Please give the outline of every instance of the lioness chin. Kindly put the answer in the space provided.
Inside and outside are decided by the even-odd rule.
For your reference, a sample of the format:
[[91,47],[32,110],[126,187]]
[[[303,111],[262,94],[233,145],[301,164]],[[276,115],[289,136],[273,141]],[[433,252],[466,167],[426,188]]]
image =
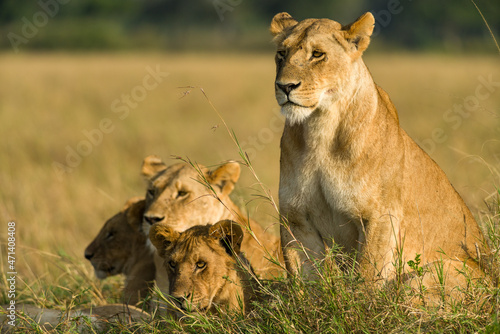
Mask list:
[[472,277],[481,277],[483,273],[478,262],[479,257],[490,254],[490,250],[476,221],[441,169],[400,127],[396,110],[386,92],[375,84],[361,57],[369,44],[374,25],[374,17],[368,12],[353,23],[344,26],[330,19],[308,19],[298,22],[287,13],[280,13],[273,18],[270,29],[277,47],[275,94],[286,120],[281,142],[279,202],[281,214],[284,220],[280,233],[287,269],[293,273],[303,272],[306,276],[312,274],[312,258],[324,257],[325,247],[332,247],[332,240],[347,253],[359,253],[359,271],[369,281],[386,281],[394,278],[396,257],[401,255],[405,272],[411,271],[406,263],[421,253],[422,265],[439,261],[449,270],[448,275],[453,284],[461,284],[467,280],[459,277],[465,263]]

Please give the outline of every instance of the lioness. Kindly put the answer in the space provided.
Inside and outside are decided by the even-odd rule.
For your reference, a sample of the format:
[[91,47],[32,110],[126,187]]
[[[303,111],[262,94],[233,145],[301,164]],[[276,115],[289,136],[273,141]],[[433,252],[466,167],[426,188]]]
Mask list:
[[[239,224],[229,220],[223,220],[213,225],[194,226],[183,232],[176,232],[173,228],[160,224],[153,225],[150,230],[150,240],[157,249],[158,253],[163,258],[162,265],[166,270],[169,282],[169,293],[179,311],[195,310],[200,311],[211,311],[216,306],[230,310],[238,310],[245,312],[253,292],[250,275],[247,275],[251,269],[248,262],[240,252],[240,248],[244,237],[244,233]],[[238,268],[239,263],[244,268]]]
[[94,267],[96,277],[100,279],[123,273],[126,277],[125,287],[123,293],[123,302],[133,305],[142,299],[147,295],[155,277],[155,267],[153,257],[153,253],[147,243],[147,238],[143,233],[141,228],[145,204],[144,198],[135,197],[128,200],[123,209],[112,217],[108,219],[96,237],[85,250],[85,258],[89,260]]
[[[251,219],[247,219],[229,197],[240,175],[240,165],[235,162],[228,162],[212,171],[200,165],[200,172],[187,163],[178,163],[167,167],[158,156],[147,156],[143,162],[142,173],[147,179],[149,184],[146,197],[146,207],[144,215],[143,232],[147,235],[152,224],[164,224],[172,228],[176,231],[181,232],[195,225],[213,224],[224,219],[233,219],[244,226],[244,235],[241,248],[249,260],[257,274],[267,277],[278,274],[280,268],[272,264],[268,259],[267,251],[277,259],[280,254],[279,238],[267,232],[257,223]],[[166,275],[158,275],[162,278]],[[162,281],[158,278],[157,283]]]
[[298,22],[287,13],[280,13],[273,18],[270,29],[277,47],[275,94],[286,120],[281,143],[279,202],[281,214],[286,222],[280,231],[286,266],[293,274],[302,271],[308,276],[312,271],[311,256],[317,259],[322,257],[326,247],[332,246],[332,239],[347,253],[360,252],[359,270],[366,279],[385,281],[393,277],[396,256],[401,256],[404,263],[421,253],[424,264],[443,260],[451,278],[457,278],[465,260],[474,277],[483,275],[476,259],[490,252],[482,233],[468,208],[437,165],[406,133],[399,125],[397,112],[386,92],[375,84],[361,57],[369,44],[375,21],[371,13],[366,13],[353,23],[345,26],[328,19],[308,19]]

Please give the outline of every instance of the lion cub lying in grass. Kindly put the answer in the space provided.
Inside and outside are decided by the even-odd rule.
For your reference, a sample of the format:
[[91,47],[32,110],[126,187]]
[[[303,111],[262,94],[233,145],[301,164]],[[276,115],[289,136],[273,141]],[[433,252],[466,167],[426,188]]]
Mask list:
[[143,233],[141,228],[145,204],[144,198],[135,197],[128,200],[123,209],[107,221],[94,239],[85,250],[85,256],[91,263],[95,270],[95,275],[100,279],[123,273],[126,278],[122,301],[128,304],[135,305],[148,294],[155,277],[155,269],[153,253],[147,243],[148,239]]
[[194,226],[183,232],[176,232],[173,228],[160,224],[153,225],[150,230],[150,239],[163,260],[162,266],[166,269],[169,283],[169,292],[178,314],[184,311],[212,311],[217,307],[231,311],[238,310],[245,312],[254,293],[250,283],[252,279],[250,276],[251,270],[249,263],[240,252],[244,234],[240,225],[230,220],[223,220],[213,225]]

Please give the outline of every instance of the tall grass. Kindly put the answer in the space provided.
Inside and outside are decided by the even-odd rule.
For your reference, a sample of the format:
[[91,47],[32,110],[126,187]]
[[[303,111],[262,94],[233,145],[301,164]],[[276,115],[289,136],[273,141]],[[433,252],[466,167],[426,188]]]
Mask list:
[[[332,263],[339,253],[333,248],[319,266],[318,280],[304,280],[298,277],[280,278],[270,281],[259,281],[259,299],[252,304],[252,309],[246,316],[240,313],[186,314],[180,322],[167,316],[157,315],[150,321],[131,324],[119,323],[108,324],[107,333],[251,333],[402,333],[471,333],[476,332],[497,333],[500,328],[500,292],[498,287],[493,287],[474,282],[466,292],[472,297],[459,302],[446,299],[443,304],[431,306],[419,305],[420,292],[402,283],[379,289],[369,288],[354,269],[342,271]],[[44,307],[60,309],[65,312],[98,302],[114,302],[118,301],[119,280],[108,280],[104,284],[95,282],[90,278],[91,273],[82,268],[81,261],[60,256],[55,261],[65,273],[49,284],[41,279],[20,290],[26,301]],[[498,214],[500,197],[490,204],[492,212],[484,217],[483,223],[488,223],[493,248],[498,250],[500,245],[498,235],[500,220]],[[91,325],[80,318],[62,321],[55,333],[80,333],[84,327],[90,332],[96,332]],[[45,333],[45,329],[28,318],[21,317],[14,333],[36,332]]]

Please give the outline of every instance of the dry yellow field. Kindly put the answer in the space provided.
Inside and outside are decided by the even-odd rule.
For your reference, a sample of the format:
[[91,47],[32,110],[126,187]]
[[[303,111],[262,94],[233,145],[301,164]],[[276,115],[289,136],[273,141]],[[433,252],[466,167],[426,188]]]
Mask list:
[[[279,141],[283,123],[273,95],[274,63],[273,54],[85,54],[79,55],[57,54],[1,54],[0,62],[0,241],[6,242],[8,221],[15,221],[17,230],[17,270],[21,279],[28,282],[37,277],[56,277],[59,270],[47,253],[65,253],[83,263],[91,273],[90,265],[85,263],[83,252],[105,220],[119,210],[128,197],[145,194],[145,184],[140,175],[142,158],[155,153],[173,164],[172,155],[186,157],[200,164],[213,165],[229,159],[240,160],[236,146],[231,140],[220,119],[200,90],[202,88],[247,152],[259,177],[277,200],[279,169]],[[398,54],[368,55],[364,58],[377,82],[388,92],[399,111],[401,124],[431,155],[441,166],[477,216],[486,208],[483,202],[494,190],[499,180],[500,158],[500,67],[496,56],[450,56]],[[264,225],[276,223],[275,213],[265,201],[254,198],[261,191],[248,169],[243,169],[242,177],[233,196],[239,204],[248,203],[248,212]],[[5,248],[1,247],[0,263],[5,271]]]

